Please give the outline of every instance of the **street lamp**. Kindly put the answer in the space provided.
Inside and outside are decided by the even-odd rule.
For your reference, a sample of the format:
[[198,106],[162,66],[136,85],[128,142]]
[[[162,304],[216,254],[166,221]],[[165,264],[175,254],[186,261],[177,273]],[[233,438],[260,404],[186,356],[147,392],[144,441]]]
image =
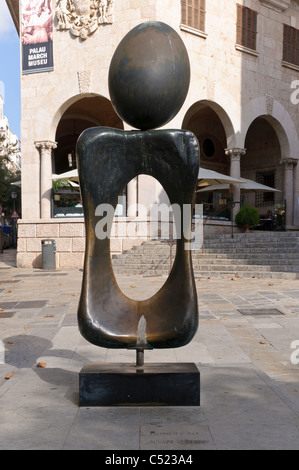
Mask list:
[[[14,218],[13,221],[13,247],[16,248],[17,246],[17,241],[16,224],[16,218]],[[13,200],[13,210],[15,213],[15,205],[17,196],[17,192],[16,191],[12,191],[11,194],[11,196]]]
[[11,196],[13,200],[14,204],[14,210],[15,208],[15,200],[17,197],[17,192],[16,191],[12,191]]

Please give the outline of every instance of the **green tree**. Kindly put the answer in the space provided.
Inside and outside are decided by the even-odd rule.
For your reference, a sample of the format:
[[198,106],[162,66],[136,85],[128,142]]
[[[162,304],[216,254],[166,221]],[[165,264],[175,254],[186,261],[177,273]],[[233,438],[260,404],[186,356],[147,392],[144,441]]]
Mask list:
[[246,231],[249,231],[249,228],[258,224],[260,220],[260,216],[258,211],[255,207],[244,205],[239,211],[236,216],[235,219],[236,224],[241,227],[245,228]]
[[12,191],[15,191],[17,193],[17,197],[15,201],[15,207],[20,217],[21,216],[20,212],[21,204],[21,192],[19,187],[11,184],[12,183],[21,180],[21,174],[20,170],[14,170],[10,169],[10,162],[8,157],[0,157],[0,205],[2,206],[2,210],[8,220],[12,213],[13,212],[14,202],[11,196]]

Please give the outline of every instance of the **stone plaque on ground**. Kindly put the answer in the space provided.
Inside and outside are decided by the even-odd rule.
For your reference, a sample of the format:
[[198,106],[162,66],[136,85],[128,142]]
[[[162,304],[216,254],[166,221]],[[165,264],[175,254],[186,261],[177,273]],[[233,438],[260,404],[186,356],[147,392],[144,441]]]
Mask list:
[[179,424],[171,425],[147,425],[141,427],[140,436],[140,449],[145,450],[212,450],[216,449],[208,425],[183,425]]

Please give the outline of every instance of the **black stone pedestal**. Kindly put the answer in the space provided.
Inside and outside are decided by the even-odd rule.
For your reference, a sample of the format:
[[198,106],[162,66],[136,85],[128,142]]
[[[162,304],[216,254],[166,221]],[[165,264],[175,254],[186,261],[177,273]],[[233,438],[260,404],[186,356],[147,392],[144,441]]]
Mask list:
[[79,375],[79,402],[80,406],[200,406],[200,373],[195,364],[189,363],[156,363],[146,364],[140,368],[132,364],[123,363],[125,364],[86,364],[82,369]]

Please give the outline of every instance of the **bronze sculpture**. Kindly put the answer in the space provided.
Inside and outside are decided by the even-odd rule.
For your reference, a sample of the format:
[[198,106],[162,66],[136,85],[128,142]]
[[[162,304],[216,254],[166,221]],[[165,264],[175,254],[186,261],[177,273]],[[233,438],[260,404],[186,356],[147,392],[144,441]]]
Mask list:
[[[77,162],[86,228],[86,246],[82,289],[78,312],[79,329],[84,337],[93,344],[108,348],[128,348],[137,350],[137,366],[143,366],[143,353],[145,349],[177,348],[190,342],[197,330],[198,322],[197,297],[192,267],[191,251],[184,248],[191,231],[191,217],[189,222],[187,234],[184,228],[182,237],[177,240],[176,256],[170,275],[161,289],[152,298],[142,301],[135,301],[125,296],[119,288],[114,275],[110,257],[110,238],[97,237],[96,226],[105,214],[105,204],[116,207],[118,197],[131,179],[143,173],[155,177],[165,189],[172,204],[178,204],[182,212],[185,204],[193,206],[199,167],[199,151],[197,139],[191,132],[182,130],[153,130],[172,119],[184,102],[189,87],[190,71],[189,60],[184,44],[176,32],[166,24],[158,22],[148,22],[136,27],[123,39],[112,58],[109,75],[109,86],[112,104],[121,118],[139,130],[125,131],[104,127],[88,129],[82,133],[77,142]],[[182,220],[176,220],[176,224],[183,224]]]

